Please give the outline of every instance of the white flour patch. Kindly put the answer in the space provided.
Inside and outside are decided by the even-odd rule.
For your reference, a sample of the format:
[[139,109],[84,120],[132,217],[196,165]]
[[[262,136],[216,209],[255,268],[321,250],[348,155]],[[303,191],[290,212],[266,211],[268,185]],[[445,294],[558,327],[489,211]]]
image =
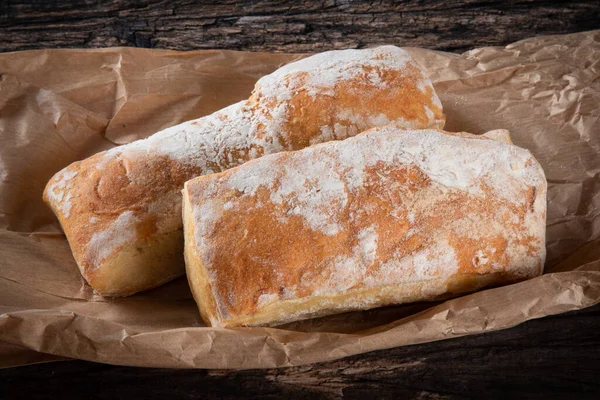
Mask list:
[[72,184],[71,180],[78,174],[78,171],[71,171],[67,167],[57,174],[55,183],[50,186],[46,196],[60,209],[66,219],[69,217],[72,206],[71,200],[73,196],[70,191],[72,188]]
[[111,256],[114,252],[123,246],[134,241],[136,237],[136,231],[135,226],[138,221],[131,211],[124,211],[108,228],[103,231],[94,233],[89,242],[86,250],[89,256],[90,264],[97,267],[106,259]]

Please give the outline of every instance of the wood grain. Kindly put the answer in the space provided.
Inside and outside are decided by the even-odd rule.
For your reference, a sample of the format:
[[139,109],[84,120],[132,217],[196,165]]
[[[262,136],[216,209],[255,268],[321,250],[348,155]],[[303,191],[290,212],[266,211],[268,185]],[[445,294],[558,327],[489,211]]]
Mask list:
[[507,330],[429,343],[373,352],[335,361],[299,367],[261,370],[174,370],[119,367],[80,361],[70,361],[0,370],[0,391],[6,399],[34,398],[38,399],[93,398],[107,399],[120,398],[184,398],[239,398],[264,399],[287,398],[346,398],[355,399],[388,398],[450,399],[459,398],[552,398],[579,399],[596,398],[600,390],[598,375],[600,368],[600,304],[586,309],[531,321]]
[[384,43],[459,52],[478,46],[503,45],[532,36],[573,32],[600,28],[600,1],[544,1],[540,0],[510,1],[489,0],[447,1],[436,0],[374,1],[218,1],[154,0],[143,2],[127,0],[119,1],[76,0],[66,1],[2,0],[0,4],[0,51],[9,51],[44,48],[70,47],[85,48],[119,46],[132,46],[183,50],[219,48],[256,51],[311,52],[342,48],[357,48]]

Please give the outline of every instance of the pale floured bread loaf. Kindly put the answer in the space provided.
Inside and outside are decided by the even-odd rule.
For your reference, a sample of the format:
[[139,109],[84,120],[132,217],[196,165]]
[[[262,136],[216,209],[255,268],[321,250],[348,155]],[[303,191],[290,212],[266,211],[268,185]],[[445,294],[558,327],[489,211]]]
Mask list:
[[507,131],[494,131],[482,136],[433,130],[401,130],[392,126],[374,129],[344,141],[326,143],[299,151],[267,156],[222,173],[200,177],[187,182],[183,191],[185,250],[188,280],[205,322],[213,326],[269,325],[352,310],[363,310],[379,306],[432,299],[533,277],[542,273],[545,256],[546,183],[543,171],[530,152],[510,144]]
[[429,80],[403,50],[390,46],[372,49],[336,51],[319,54],[287,65],[258,81],[250,98],[211,115],[164,130],[146,139],[113,149],[72,164],[55,175],[47,186],[43,197],[56,214],[64,230],[80,270],[88,282],[98,293],[108,296],[122,296],[155,287],[184,273],[181,210],[181,189],[185,181],[195,176],[222,171],[263,155],[288,150],[296,150],[315,143],[347,138],[371,127],[387,124],[411,128],[442,127],[444,122],[441,104]]

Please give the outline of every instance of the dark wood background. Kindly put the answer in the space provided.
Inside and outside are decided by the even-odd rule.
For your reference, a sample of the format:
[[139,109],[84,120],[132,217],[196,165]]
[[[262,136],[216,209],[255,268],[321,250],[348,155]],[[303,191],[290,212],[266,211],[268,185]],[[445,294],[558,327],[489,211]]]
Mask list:
[[[584,310],[531,321],[507,330],[462,338],[369,353],[331,362],[293,368],[243,371],[209,370],[172,370],[119,367],[80,361],[68,361],[0,370],[0,399],[32,398],[257,398],[415,398],[423,399],[454,398],[600,398],[600,309],[599,305]],[[306,52],[343,48],[354,48],[384,43],[460,52],[476,47],[505,44],[532,36],[600,29],[600,1],[454,1],[327,1],[309,2],[257,1],[241,2],[223,1],[197,2],[183,0],[146,2],[73,0],[69,1],[0,0],[0,52],[43,48],[129,46],[184,50],[216,48],[258,51]]]
[[258,51],[311,52],[342,48],[353,48],[384,43],[460,52],[479,46],[502,45],[536,35],[559,34],[600,28],[600,7],[598,1],[574,1],[568,0],[546,1],[451,0],[363,1],[224,1],[151,0],[143,2],[126,0],[120,1],[84,0],[0,0],[0,51],[64,47],[89,47],[130,46],[186,50],[215,48]]

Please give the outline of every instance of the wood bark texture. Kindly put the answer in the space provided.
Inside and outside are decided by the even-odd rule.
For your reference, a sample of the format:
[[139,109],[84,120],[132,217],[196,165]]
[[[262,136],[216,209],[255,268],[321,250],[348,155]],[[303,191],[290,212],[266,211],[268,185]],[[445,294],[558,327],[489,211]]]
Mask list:
[[510,1],[489,0],[445,1],[438,0],[374,1],[223,1],[153,0],[147,1],[47,0],[1,0],[0,5],[0,51],[66,47],[83,48],[125,46],[186,50],[214,48],[257,51],[298,52],[313,52],[343,48],[358,48],[381,44],[420,47],[459,52],[480,46],[503,45],[532,36],[573,32],[600,28],[600,1],[553,1],[532,0]]

